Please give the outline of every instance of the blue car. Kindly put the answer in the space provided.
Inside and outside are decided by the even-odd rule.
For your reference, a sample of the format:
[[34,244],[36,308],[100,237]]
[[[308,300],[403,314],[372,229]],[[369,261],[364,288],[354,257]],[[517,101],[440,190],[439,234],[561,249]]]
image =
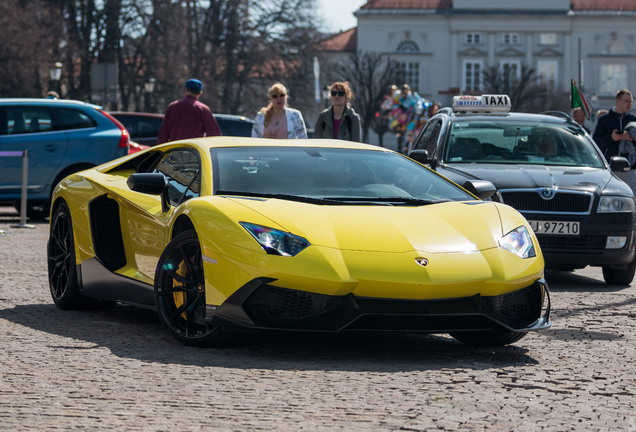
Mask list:
[[125,155],[129,153],[129,133],[121,123],[97,106],[77,101],[45,99],[0,99],[0,192],[0,204],[20,207],[22,171],[22,158],[10,155],[28,149],[28,182],[27,205],[29,218],[42,218],[48,215],[50,198],[54,188],[61,179],[72,173],[95,166]]

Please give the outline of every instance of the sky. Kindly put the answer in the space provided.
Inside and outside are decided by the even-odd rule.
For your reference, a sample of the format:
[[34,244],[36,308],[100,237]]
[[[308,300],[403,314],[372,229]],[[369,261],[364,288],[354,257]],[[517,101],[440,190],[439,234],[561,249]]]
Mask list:
[[347,30],[357,25],[357,21],[353,13],[366,3],[366,0],[316,0],[316,4],[319,10],[319,15],[323,18],[324,24],[322,30],[326,32],[337,32],[341,30]]

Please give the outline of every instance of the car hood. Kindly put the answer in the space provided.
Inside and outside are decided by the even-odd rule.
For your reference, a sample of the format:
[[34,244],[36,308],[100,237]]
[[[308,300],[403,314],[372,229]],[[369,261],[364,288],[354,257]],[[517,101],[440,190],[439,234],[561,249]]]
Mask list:
[[491,181],[497,189],[539,188],[548,187],[597,193],[601,191],[630,194],[631,191],[627,185],[613,175],[609,170],[596,168],[514,164],[509,165],[487,164],[480,165],[468,164],[450,164],[438,169],[440,173],[461,184],[468,179],[481,179]]
[[[359,205],[318,205],[278,199],[257,200],[234,197],[228,198],[256,213],[244,212],[235,214],[235,220],[255,223],[283,230],[304,237],[312,244],[343,250],[390,252],[420,251],[429,253],[472,252],[498,247],[498,240],[506,229],[511,230],[524,223],[523,217],[509,207],[489,202],[453,202],[414,207]],[[502,212],[506,222],[502,225]]]

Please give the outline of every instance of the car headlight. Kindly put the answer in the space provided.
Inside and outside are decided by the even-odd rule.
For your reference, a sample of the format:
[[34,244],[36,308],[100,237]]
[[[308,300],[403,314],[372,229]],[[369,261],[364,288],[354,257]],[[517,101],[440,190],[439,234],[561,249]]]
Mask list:
[[530,258],[536,256],[536,251],[529,232],[525,226],[521,226],[503,236],[499,241],[500,247],[522,258]]
[[635,207],[634,206],[634,200],[628,197],[612,196],[601,196],[598,207],[597,213],[612,213],[633,212]]
[[263,248],[269,254],[285,256],[295,256],[311,244],[305,238],[286,232],[281,231],[273,228],[246,222],[239,222],[254,238]]

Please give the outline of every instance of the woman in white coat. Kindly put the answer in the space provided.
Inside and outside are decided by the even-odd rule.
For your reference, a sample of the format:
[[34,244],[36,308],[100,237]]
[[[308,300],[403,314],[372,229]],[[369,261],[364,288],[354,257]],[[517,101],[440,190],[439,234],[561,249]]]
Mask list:
[[304,120],[300,111],[287,107],[287,89],[282,83],[276,83],[268,90],[269,100],[269,104],[260,110],[256,117],[252,132],[252,137],[287,139],[307,138],[307,134]]

